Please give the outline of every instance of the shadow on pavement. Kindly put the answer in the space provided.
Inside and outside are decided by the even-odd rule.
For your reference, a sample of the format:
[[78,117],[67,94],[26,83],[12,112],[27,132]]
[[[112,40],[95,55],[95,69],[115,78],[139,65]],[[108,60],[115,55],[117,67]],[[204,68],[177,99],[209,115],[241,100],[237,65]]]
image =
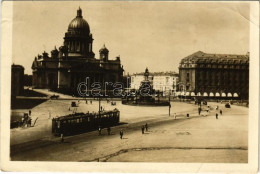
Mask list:
[[44,102],[48,100],[46,99],[13,99],[11,103],[11,109],[31,109]]

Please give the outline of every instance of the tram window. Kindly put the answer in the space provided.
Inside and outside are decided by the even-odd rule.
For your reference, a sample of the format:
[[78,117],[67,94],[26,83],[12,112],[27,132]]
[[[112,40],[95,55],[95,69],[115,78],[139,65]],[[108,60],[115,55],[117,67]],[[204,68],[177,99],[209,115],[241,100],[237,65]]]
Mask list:
[[79,119],[77,119],[77,123],[79,123]]

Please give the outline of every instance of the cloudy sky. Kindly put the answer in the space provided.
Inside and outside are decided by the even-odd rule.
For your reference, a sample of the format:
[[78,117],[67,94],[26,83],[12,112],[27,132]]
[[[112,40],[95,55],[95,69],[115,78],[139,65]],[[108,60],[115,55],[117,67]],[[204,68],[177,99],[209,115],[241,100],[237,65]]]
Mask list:
[[95,1],[75,1],[71,2],[67,1],[62,2],[40,1],[14,2],[13,13],[13,53],[12,62],[16,64],[22,64],[25,68],[25,73],[32,74],[31,66],[35,56],[45,51],[49,53],[55,46],[60,47],[63,43],[63,38],[66,31],[71,20],[76,17],[76,11],[80,5],[83,12],[83,17],[89,23],[91,32],[94,39],[93,46],[93,50],[98,59],[99,50],[104,43],[109,50],[109,58],[113,59],[120,54],[125,71],[130,73],[141,72],[147,67],[152,71],[174,71],[178,72],[178,66],[181,59],[199,50],[208,53],[245,54],[249,51],[249,16],[250,8],[249,4],[241,2],[236,3],[232,2],[149,2],[142,1],[137,2]]

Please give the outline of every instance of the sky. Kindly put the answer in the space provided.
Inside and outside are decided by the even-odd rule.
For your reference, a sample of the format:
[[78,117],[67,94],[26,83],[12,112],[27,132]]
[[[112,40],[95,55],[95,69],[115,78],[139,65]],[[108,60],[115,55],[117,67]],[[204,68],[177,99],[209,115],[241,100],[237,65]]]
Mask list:
[[178,72],[179,61],[185,57],[198,51],[202,51],[206,53],[225,54],[246,54],[249,50],[249,29],[250,24],[249,20],[250,4],[243,2],[177,2],[163,1],[159,2],[149,1],[132,1],[128,2],[118,1],[44,1],[13,1],[13,33],[12,62],[24,66],[26,74],[32,74],[31,66],[35,56],[41,54],[45,51],[50,53],[56,44],[57,48],[63,44],[63,38],[70,22],[76,17],[76,12],[80,5],[83,17],[88,23],[94,39],[93,44],[93,51],[99,59],[99,49],[105,44],[109,51],[109,59],[113,59],[119,55],[126,74],[131,73],[143,72],[147,66],[151,72],[172,71]]

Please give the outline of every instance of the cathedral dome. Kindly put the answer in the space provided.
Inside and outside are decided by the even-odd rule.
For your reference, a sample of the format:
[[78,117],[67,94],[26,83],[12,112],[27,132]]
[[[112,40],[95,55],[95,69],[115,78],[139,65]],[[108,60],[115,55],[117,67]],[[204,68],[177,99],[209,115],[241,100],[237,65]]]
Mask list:
[[90,30],[89,25],[85,19],[83,19],[82,15],[82,11],[80,8],[77,10],[77,14],[76,18],[73,19],[70,23],[68,27],[69,32],[70,31],[77,30],[82,30],[88,33],[90,32]]

